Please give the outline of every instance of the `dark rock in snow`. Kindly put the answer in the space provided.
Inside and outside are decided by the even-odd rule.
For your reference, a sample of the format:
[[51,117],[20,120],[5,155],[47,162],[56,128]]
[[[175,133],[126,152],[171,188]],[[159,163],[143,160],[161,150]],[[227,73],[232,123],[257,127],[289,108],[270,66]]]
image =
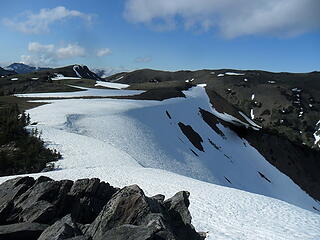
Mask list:
[[222,137],[225,138],[225,136],[224,134],[217,126],[220,122],[216,116],[215,116],[211,113],[201,108],[199,108],[199,111],[203,119],[213,130],[214,131]]
[[178,123],[178,124],[180,128],[183,133],[196,148],[201,151],[204,152],[204,150],[202,144],[203,140],[199,134],[189,125],[186,125],[181,122]]

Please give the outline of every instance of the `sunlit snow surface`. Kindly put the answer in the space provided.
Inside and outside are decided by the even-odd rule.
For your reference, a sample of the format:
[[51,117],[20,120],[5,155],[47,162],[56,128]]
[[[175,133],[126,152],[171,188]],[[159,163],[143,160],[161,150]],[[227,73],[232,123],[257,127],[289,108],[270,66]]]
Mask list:
[[118,96],[125,96],[136,95],[141,93],[144,91],[134,90],[120,90],[104,89],[88,88],[76,86],[69,86],[74,87],[82,90],[83,91],[69,92],[61,92],[41,93],[35,93],[19,94],[15,94],[15,96],[20,97],[44,98],[64,98],[83,97],[91,97],[89,96],[97,97]]
[[111,88],[117,89],[121,89],[129,87],[131,85],[125,84],[117,83],[102,81],[96,81],[95,87],[96,86],[101,86]]
[[317,129],[315,133],[314,134],[315,140],[315,144],[320,146],[320,120],[319,120],[316,125],[316,129]]
[[[312,210],[313,205],[319,209],[319,205],[288,178],[272,166],[252,147],[248,143],[220,124],[218,126],[225,136],[218,135],[204,122],[199,114],[199,107],[211,111],[207,96],[204,89],[199,86],[185,92],[187,98],[179,98],[162,101],[148,101],[101,99],[79,99],[55,100],[48,104],[29,110],[32,121],[38,122],[37,128],[42,131],[44,140],[62,153],[65,158],[57,163],[62,170],[38,174],[58,179],[73,179],[89,177],[97,177],[119,187],[131,184],[139,184],[149,196],[162,192],[168,197],[181,190],[191,191],[191,203],[190,208],[193,219],[193,223],[198,231],[209,231],[209,239],[308,239],[313,240],[320,239],[320,215],[303,209]],[[189,141],[177,125],[178,121],[191,126],[202,137],[204,152],[199,151]],[[271,198],[246,192],[246,191],[257,193],[287,201],[302,208]],[[258,171],[270,179],[271,183],[259,176]],[[219,150],[210,144],[209,139],[215,143]],[[206,183],[191,178],[195,178],[216,184]],[[199,157],[195,156],[190,149],[197,153]],[[0,178],[1,183],[7,178]],[[167,116],[166,111],[170,114],[171,119]],[[225,178],[229,179],[232,184],[228,183]],[[233,187],[228,188],[217,184]],[[245,190],[241,191],[233,188]]]

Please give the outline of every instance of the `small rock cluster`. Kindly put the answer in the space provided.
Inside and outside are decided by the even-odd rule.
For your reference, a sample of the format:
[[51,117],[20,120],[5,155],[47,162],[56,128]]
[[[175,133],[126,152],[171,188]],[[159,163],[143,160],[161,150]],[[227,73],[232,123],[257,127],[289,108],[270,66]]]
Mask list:
[[55,181],[47,177],[40,177],[36,180],[30,177],[19,177],[5,182],[0,185],[0,240],[23,240],[60,240],[64,239],[75,240],[98,240],[102,239],[135,240],[169,239],[173,240],[188,239],[193,240],[204,239],[205,235],[197,233],[191,223],[191,216],[189,210],[189,193],[184,191],[179,192],[166,201],[164,196],[159,194],[153,197],[147,197],[137,185],[128,186],[121,189],[112,187],[108,183],[102,182],[98,179],[82,179],[75,182],[68,180]]

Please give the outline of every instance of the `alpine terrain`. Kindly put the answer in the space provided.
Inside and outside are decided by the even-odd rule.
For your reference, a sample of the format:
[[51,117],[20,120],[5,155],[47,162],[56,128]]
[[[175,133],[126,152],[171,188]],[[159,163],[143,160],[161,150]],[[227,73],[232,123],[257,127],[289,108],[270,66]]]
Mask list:
[[[65,67],[41,70],[36,72],[7,74],[0,80],[1,93],[0,106],[16,104],[28,114],[30,121],[27,130],[40,132],[46,147],[59,152],[62,157],[44,172],[27,175],[41,180],[26,178],[15,179],[16,175],[0,177],[0,220],[8,224],[21,224],[38,223],[43,225],[23,225],[26,229],[37,228],[34,239],[53,239],[51,235],[65,223],[72,229],[71,237],[80,235],[89,239],[104,239],[103,236],[117,236],[121,239],[129,239],[125,232],[132,232],[143,239],[152,236],[167,236],[163,239],[186,239],[172,227],[182,224],[172,213],[174,206],[180,206],[178,212],[194,239],[307,239],[314,240],[320,238],[320,148],[320,73],[276,73],[252,70],[248,71],[227,69],[171,72],[146,69],[120,73],[104,78],[99,77],[83,65],[72,65]],[[121,203],[125,206],[138,206],[136,212],[145,218],[125,218],[116,223],[108,221],[119,214]],[[153,219],[155,213],[161,214],[162,230],[142,227],[144,223],[158,221]],[[64,196],[86,204],[72,210],[52,211],[57,208],[66,209],[70,206],[70,200],[63,202]],[[97,188],[101,182],[92,178],[97,178],[112,185],[109,190],[92,191]],[[40,208],[24,200],[34,194],[35,202],[42,200]],[[0,236],[11,236],[7,229],[0,226]],[[160,193],[164,195],[156,204],[150,197]],[[88,215],[79,215],[82,209],[94,208]],[[88,179],[83,182],[61,181],[65,179]],[[9,187],[15,189],[17,196],[10,197]],[[8,145],[2,145],[0,151],[11,151]],[[102,203],[101,194],[107,194],[109,199]],[[53,198],[47,197],[55,192],[59,195]],[[134,199],[145,199],[137,205]],[[49,213],[57,219],[56,223],[49,217]],[[98,205],[89,205],[96,200]],[[169,205],[176,201],[178,205]],[[121,229],[113,228],[122,225]]]

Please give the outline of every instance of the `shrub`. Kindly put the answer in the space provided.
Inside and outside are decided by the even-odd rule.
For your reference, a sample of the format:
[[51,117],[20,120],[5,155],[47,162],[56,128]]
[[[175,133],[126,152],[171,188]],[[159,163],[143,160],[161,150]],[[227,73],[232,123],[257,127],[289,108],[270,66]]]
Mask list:
[[6,175],[38,172],[46,167],[47,163],[56,161],[61,158],[61,154],[55,150],[53,150],[46,148],[37,129],[27,131],[25,127],[30,124],[30,116],[24,112],[21,113],[17,105],[10,105],[10,106],[0,109],[0,176]]

